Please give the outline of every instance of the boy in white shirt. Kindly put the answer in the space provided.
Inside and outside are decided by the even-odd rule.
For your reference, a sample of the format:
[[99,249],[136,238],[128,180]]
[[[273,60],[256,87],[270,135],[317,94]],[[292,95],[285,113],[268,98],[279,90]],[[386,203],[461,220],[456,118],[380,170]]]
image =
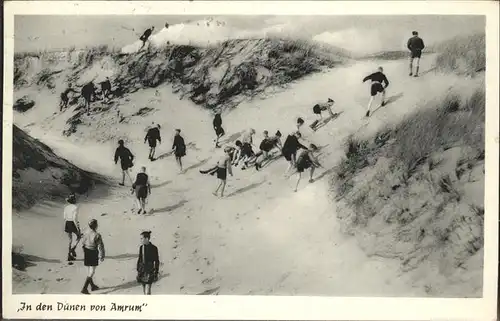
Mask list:
[[[76,257],[76,253],[75,250],[77,245],[81,238],[81,232],[78,219],[78,207],[76,204],[76,196],[72,193],[66,200],[68,204],[64,209],[65,231],[67,233],[69,240],[68,254],[67,261],[74,261]],[[74,246],[72,246],[73,234],[75,234],[77,238]]]

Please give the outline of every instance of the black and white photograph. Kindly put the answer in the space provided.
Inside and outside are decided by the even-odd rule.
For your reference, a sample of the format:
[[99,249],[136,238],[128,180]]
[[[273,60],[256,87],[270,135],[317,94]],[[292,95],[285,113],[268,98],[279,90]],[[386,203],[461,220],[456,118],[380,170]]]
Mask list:
[[353,15],[207,14],[110,14],[79,15],[73,13],[52,15],[14,15],[12,83],[12,191],[11,218],[12,294],[89,296],[122,295],[289,296],[395,298],[482,298],[485,278],[485,215],[496,215],[485,210],[486,132],[487,37],[485,15]]

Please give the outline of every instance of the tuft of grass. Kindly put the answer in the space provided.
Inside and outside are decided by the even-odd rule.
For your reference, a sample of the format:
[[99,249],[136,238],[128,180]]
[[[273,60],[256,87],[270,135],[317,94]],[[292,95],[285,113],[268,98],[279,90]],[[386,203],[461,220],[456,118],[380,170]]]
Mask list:
[[485,34],[476,34],[457,37],[439,44],[433,50],[440,53],[439,54],[436,59],[436,68],[442,71],[468,75],[472,76],[479,72],[484,71],[486,67],[486,57],[485,48],[486,50]]

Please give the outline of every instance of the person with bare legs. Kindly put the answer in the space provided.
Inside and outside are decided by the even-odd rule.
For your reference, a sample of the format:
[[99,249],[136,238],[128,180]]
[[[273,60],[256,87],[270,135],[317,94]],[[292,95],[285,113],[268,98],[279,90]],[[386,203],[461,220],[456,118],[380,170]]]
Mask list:
[[132,187],[135,192],[136,197],[139,210],[138,209],[138,214],[146,214],[146,210],[145,208],[146,204],[146,200],[149,195],[151,195],[151,187],[148,176],[146,173],[146,167],[141,167],[141,171],[137,174],[135,182],[132,185]]
[[83,287],[81,291],[82,294],[89,294],[88,287],[90,285],[92,291],[96,291],[100,288],[94,284],[93,279],[96,269],[99,263],[104,261],[105,255],[105,250],[104,245],[101,234],[97,232],[98,224],[97,220],[93,219],[89,223],[89,230],[85,234],[82,239],[83,248],[84,254],[84,265],[88,268],[88,272],[86,280]]
[[280,150],[282,149],[281,138],[282,135],[279,129],[273,137],[269,137],[267,129],[264,132],[264,138],[259,146],[260,150],[256,155],[255,167],[257,171],[262,168],[263,162],[269,159],[269,154],[272,149],[276,147]]
[[139,39],[142,41],[142,45],[139,51],[143,48],[151,35],[154,29],[154,26],[151,26],[153,27],[147,29]]
[[297,181],[295,187],[294,191],[296,193],[301,180],[302,174],[304,170],[310,168],[310,174],[309,183],[314,182],[313,177],[314,172],[316,167],[322,167],[317,158],[315,154],[318,150],[317,146],[313,144],[310,144],[309,149],[303,149],[300,153],[296,163],[295,169],[295,173],[298,173]]
[[124,186],[125,178],[126,175],[129,179],[131,184],[133,184],[132,180],[129,173],[129,169],[133,167],[133,164],[134,156],[129,149],[124,146],[124,141],[120,139],[118,142],[119,145],[115,152],[114,158],[115,164],[117,164],[119,159],[120,160],[122,172],[122,179],[121,183],[119,183],[120,186]]
[[229,154],[230,151],[228,147],[224,148],[224,155],[217,163],[217,177],[219,181],[218,185],[216,189],[213,193],[215,196],[219,196],[218,195],[219,190],[221,190],[220,198],[224,198],[224,192],[227,181],[227,176],[228,172],[231,176],[233,176],[231,164],[231,158]]
[[140,236],[141,245],[139,249],[139,253],[137,263],[137,281],[142,284],[143,291],[144,295],[151,295],[151,287],[154,282],[158,280],[159,268],[160,263],[159,261],[158,248],[150,242],[151,235],[151,231],[143,231]]
[[176,160],[176,161],[179,167],[180,173],[184,172],[183,171],[182,159],[186,154],[186,147],[185,142],[183,138],[180,134],[181,130],[180,129],[176,129],[173,143],[172,147],[172,151],[173,149]]
[[149,153],[148,159],[151,161],[155,160],[154,155],[155,157],[155,150],[157,142],[161,143],[160,127],[159,123],[155,126],[153,121],[153,127],[149,128],[146,135],[144,139],[144,143],[148,142],[150,148]]
[[81,92],[81,96],[84,98],[86,111],[87,115],[90,115],[90,104],[92,100],[92,96],[93,97],[95,98],[95,94],[96,88],[93,82],[91,81],[82,87]]
[[363,79],[363,83],[370,79],[372,82],[370,92],[371,96],[368,104],[367,111],[364,117],[369,117],[371,112],[371,106],[375,98],[380,92],[382,97],[381,100],[381,106],[385,106],[385,98],[386,90],[384,90],[388,87],[389,83],[387,78],[383,72],[383,68],[378,66],[378,71],[369,75]]
[[256,157],[251,144],[247,142],[243,143],[241,141],[237,140],[235,144],[239,150],[239,159],[235,162],[234,166],[238,166],[239,162],[243,162],[241,169],[244,170],[248,167],[250,161],[255,159]]
[[225,135],[225,132],[223,128],[222,127],[222,122],[221,113],[219,112],[217,112],[214,117],[213,122],[213,127],[215,131],[216,136],[215,145],[216,148],[220,148],[219,143],[219,139]]
[[[410,38],[409,39],[407,43],[407,47],[410,51],[410,57],[409,70],[410,68],[409,76],[411,76],[418,77],[419,71],[419,64],[422,52],[422,51],[425,47],[423,40],[419,36],[417,31],[413,31],[412,33],[412,37]],[[414,74],[413,72],[413,63],[415,59],[415,63],[416,69]]]
[[67,88],[61,93],[60,98],[61,98],[60,103],[60,110],[61,112],[68,107],[69,99],[68,95],[70,92],[75,93],[77,93],[73,88],[71,83],[69,83]]
[[329,98],[328,99],[326,103],[319,103],[313,106],[313,112],[318,118],[309,126],[312,130],[316,131],[317,127],[324,121],[322,113],[324,111],[328,111],[330,117],[334,119],[335,115],[332,110],[331,108],[335,102],[334,101],[333,99]]
[[282,154],[289,163],[288,167],[284,174],[286,176],[295,165],[296,161],[296,154],[299,148],[308,149],[298,141],[301,137],[301,133],[297,131],[287,136],[282,149]]
[[[79,208],[76,204],[76,196],[72,193],[66,200],[68,204],[64,207],[65,232],[67,233],[69,240],[67,260],[70,261],[74,261],[77,256],[75,250],[81,238],[81,233],[78,218],[78,212]],[[72,246],[73,240],[73,234],[77,235],[76,236],[76,241],[74,246]]]

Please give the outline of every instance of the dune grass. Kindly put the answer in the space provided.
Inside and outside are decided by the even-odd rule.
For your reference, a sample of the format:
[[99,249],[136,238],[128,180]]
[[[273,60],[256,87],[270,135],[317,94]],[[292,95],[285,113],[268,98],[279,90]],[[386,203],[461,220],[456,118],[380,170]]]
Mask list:
[[473,34],[475,35],[460,36],[436,45],[433,50],[439,53],[436,60],[436,68],[441,71],[450,72],[467,75],[474,75],[479,72],[484,71],[486,67],[486,45],[485,34]]

